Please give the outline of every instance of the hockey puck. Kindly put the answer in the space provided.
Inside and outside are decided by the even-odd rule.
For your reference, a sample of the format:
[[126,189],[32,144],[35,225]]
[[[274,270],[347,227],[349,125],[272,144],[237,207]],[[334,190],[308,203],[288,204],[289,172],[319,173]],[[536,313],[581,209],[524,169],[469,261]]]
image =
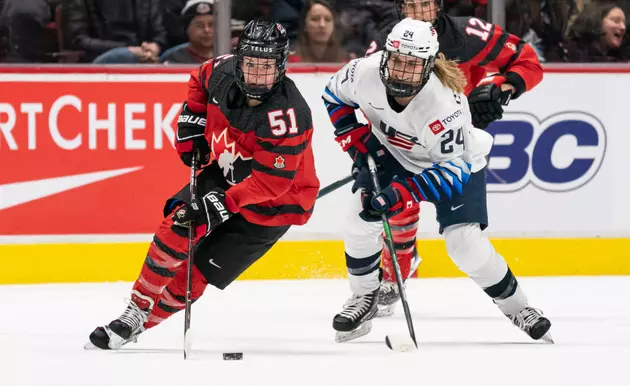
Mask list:
[[387,335],[385,338],[385,342],[388,348],[396,352],[409,352],[417,350],[416,344],[409,336],[399,335]]
[[243,353],[223,353],[223,359],[226,360],[242,360],[243,358]]

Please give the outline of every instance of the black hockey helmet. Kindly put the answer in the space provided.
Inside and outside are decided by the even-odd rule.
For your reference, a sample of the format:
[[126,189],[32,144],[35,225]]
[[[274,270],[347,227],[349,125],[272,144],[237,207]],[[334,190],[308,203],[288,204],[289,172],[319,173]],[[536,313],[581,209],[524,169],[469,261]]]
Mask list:
[[[247,24],[239,38],[236,50],[237,59],[235,62],[236,67],[235,71],[237,84],[244,94],[249,98],[259,100],[263,100],[267,98],[275,92],[279,84],[285,76],[289,50],[289,40],[285,28],[279,23],[258,19],[252,21]],[[246,84],[243,69],[243,61],[245,56],[257,58],[267,58],[276,60],[274,71],[276,75],[273,85],[269,88],[265,86]]]
[[409,17],[403,13],[403,3],[413,3],[418,5],[422,2],[434,1],[436,3],[437,7],[436,19],[430,20],[423,19],[423,21],[432,22],[430,23],[435,24],[439,16],[443,9],[443,0],[395,0],[396,6],[400,20],[405,19],[403,18]]

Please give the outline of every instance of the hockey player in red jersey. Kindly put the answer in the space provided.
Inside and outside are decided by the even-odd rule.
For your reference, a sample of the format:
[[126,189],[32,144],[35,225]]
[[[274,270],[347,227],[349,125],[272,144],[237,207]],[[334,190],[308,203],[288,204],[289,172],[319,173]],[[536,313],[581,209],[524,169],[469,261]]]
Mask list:
[[289,44],[285,29],[278,23],[256,20],[249,23],[239,39],[236,55],[226,55],[206,62],[191,74],[187,99],[178,120],[176,147],[183,162],[190,167],[194,159],[193,154],[199,154],[203,164],[213,161],[198,174],[198,199],[191,203],[188,185],[166,201],[163,220],[156,231],[137,280],[132,287],[130,304],[121,315],[106,325],[96,328],[89,336],[92,345],[102,349],[118,349],[147,329],[155,326],[184,307],[186,287],[186,263],[188,248],[188,225],[193,220],[196,227],[195,256],[192,274],[192,301],[199,299],[208,284],[223,290],[251,265],[265,254],[292,225],[304,225],[311,216],[319,186],[315,171],[311,143],[313,129],[310,109],[293,82],[285,74]]
[[[467,78],[465,93],[468,97],[474,126],[483,129],[496,120],[501,119],[503,111],[502,105],[507,105],[511,99],[516,99],[525,92],[534,88],[543,78],[542,67],[533,48],[516,36],[505,32],[501,27],[475,17],[452,17],[442,11],[442,0],[396,0],[396,5],[401,18],[408,17],[418,20],[432,22],[437,31],[440,50],[448,60],[456,60]],[[379,41],[373,41],[366,53],[370,54],[382,48],[387,35],[398,21],[387,26],[381,33]],[[497,74],[487,78],[488,73]]]
[[[440,50],[446,59],[456,60],[468,80],[464,92],[467,96],[471,113],[473,126],[484,129],[491,123],[502,118],[504,106],[539,84],[543,77],[542,67],[534,50],[517,36],[505,32],[501,27],[475,17],[452,17],[442,11],[442,0],[396,0],[396,5],[401,19],[407,17],[432,23],[436,29]],[[415,206],[390,219],[398,258],[403,271],[413,274],[420,261],[416,248],[416,234],[418,229],[419,207]],[[384,277],[379,304],[379,316],[388,316],[393,313],[394,307],[399,298],[396,288],[391,260],[387,257],[383,258]],[[366,54],[368,55],[383,48],[387,36],[398,21],[394,21],[381,32],[379,41],[372,42]],[[355,171],[367,167],[364,165],[355,165]],[[385,247],[384,254],[390,254]]]

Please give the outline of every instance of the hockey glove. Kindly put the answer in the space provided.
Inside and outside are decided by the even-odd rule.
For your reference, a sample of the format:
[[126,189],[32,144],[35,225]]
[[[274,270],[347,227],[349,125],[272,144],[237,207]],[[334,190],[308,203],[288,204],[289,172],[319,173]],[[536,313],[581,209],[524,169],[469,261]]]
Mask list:
[[503,106],[507,106],[513,93],[509,90],[502,91],[500,86],[506,82],[506,78],[502,75],[494,75],[481,81],[479,86],[472,90],[468,96],[469,107],[471,112],[473,125],[478,128],[482,129],[486,129],[489,124],[502,118],[503,112]]
[[361,219],[367,222],[376,222],[381,221],[381,212],[376,211],[373,207],[371,202],[374,196],[374,192],[370,189],[361,189],[361,198],[362,206],[363,210],[359,214]]
[[402,179],[395,177],[391,184],[385,188],[377,195],[372,198],[370,202],[371,208],[367,208],[364,201],[364,209],[365,215],[375,212],[378,213],[385,213],[389,217],[393,216],[408,208],[412,208],[414,204],[420,201],[420,199],[414,191],[414,189],[410,183],[410,178]]
[[186,204],[176,211],[172,217],[175,225],[186,227],[190,226],[190,221],[194,221],[198,225],[202,224],[206,225],[206,235],[230,218],[234,214],[228,208],[235,210],[236,206],[232,198],[226,195],[225,191],[219,188],[215,188],[200,199],[195,200],[189,204]]
[[193,155],[197,150],[199,153],[201,165],[207,164],[209,161],[210,150],[206,139],[204,135],[206,126],[206,117],[205,113],[201,114],[194,113],[189,110],[186,102],[184,102],[179,118],[178,117],[177,132],[175,146],[181,159],[186,166],[190,167],[192,164]]
[[384,147],[372,133],[370,124],[367,125],[359,123],[355,123],[344,128],[335,130],[336,140],[340,145],[345,153],[347,151],[353,162],[353,169],[359,170],[367,165],[367,155],[370,154],[378,165],[380,164],[387,154]]

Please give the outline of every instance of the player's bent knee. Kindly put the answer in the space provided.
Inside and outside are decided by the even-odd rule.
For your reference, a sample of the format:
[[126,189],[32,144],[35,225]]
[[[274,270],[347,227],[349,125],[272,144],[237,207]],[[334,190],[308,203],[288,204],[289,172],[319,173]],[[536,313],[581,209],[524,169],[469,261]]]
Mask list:
[[357,257],[365,257],[373,255],[382,249],[382,242],[380,234],[381,230],[378,226],[375,227],[373,223],[365,223],[365,222],[356,226],[347,226],[344,230],[344,243],[345,251],[352,256]]
[[453,225],[445,228],[443,233],[445,238],[448,255],[461,271],[468,274],[475,272],[484,267],[494,252],[494,250],[490,242],[483,233],[478,223],[469,223]]

